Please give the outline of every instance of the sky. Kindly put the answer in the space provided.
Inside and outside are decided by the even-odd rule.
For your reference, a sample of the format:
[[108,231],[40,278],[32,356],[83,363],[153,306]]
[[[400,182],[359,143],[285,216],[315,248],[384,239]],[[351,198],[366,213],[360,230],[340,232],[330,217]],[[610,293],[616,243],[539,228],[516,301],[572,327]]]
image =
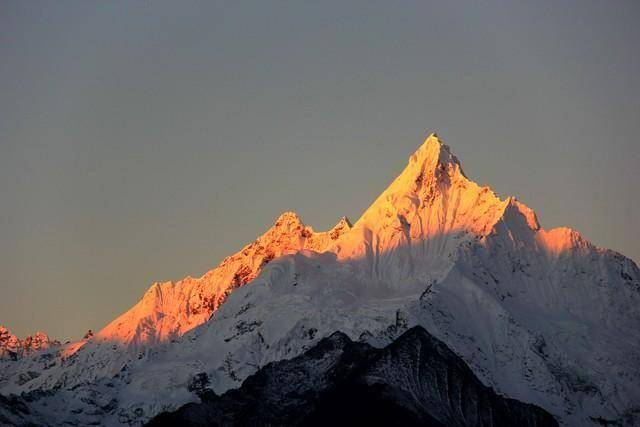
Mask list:
[[3,1],[0,10],[0,323],[22,336],[40,329],[61,340],[80,338],[88,329],[97,330],[133,305],[154,281],[176,280],[188,275],[199,276],[266,230],[283,210],[293,210],[317,230],[330,228],[342,214],[354,221],[402,169],[428,132],[435,130],[460,159],[467,176],[505,196],[512,194],[535,210],[543,227],[572,226],[596,245],[614,249],[640,262],[640,81],[640,1],[366,1],[263,1],[185,2]]

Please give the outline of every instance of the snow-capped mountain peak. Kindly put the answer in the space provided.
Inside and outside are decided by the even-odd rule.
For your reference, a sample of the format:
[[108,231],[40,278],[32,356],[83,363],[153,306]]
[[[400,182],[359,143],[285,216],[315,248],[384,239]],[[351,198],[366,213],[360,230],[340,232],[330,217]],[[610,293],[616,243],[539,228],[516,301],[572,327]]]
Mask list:
[[[199,399],[188,385],[205,377],[216,394],[238,386],[245,378],[270,362],[294,357],[337,330],[378,347],[386,345],[412,326],[420,325],[459,355],[482,381],[504,395],[541,406],[567,425],[631,425],[640,422],[640,270],[632,261],[613,251],[597,248],[571,228],[542,229],[534,211],[511,196],[503,200],[489,188],[480,186],[465,175],[457,158],[434,133],[409,158],[407,166],[352,227],[345,217],[330,231],[316,232],[292,212],[283,213],[266,233],[198,279],[191,278],[154,285],[137,305],[105,328],[67,359],[25,358],[0,375],[1,392],[56,390],[55,395],[40,397],[31,405],[47,417],[79,423],[141,424],[157,413]],[[131,354],[130,350],[142,347],[150,351]],[[125,343],[126,352],[112,342]]]
[[[462,241],[488,235],[504,215],[507,208],[513,205],[531,218],[535,218],[535,214],[523,205],[510,199],[502,200],[489,188],[479,186],[464,174],[459,160],[443,142],[433,132],[409,158],[407,166],[356,222],[351,232],[337,240],[331,248],[342,261],[369,260],[359,264],[374,267],[368,273],[374,276],[413,277],[418,276],[427,281],[446,270],[449,264],[442,261],[453,258]],[[399,265],[403,272],[396,272]]]
[[433,132],[427,137],[423,143],[410,157],[410,164],[415,163],[422,169],[427,171],[432,170],[434,171],[440,165],[447,165],[451,164],[460,166],[460,163],[458,159],[451,151],[450,147],[443,142],[438,136],[436,132]]
[[215,268],[209,271],[199,278],[187,277],[176,282],[156,282],[146,292],[141,300],[133,307],[96,334],[96,339],[100,341],[115,341],[128,347],[132,351],[137,352],[143,347],[179,337],[189,330],[207,321],[211,315],[222,303],[230,292],[254,279],[266,264],[278,257],[305,249],[321,252],[343,234],[349,231],[351,227],[349,220],[345,217],[341,218],[331,230],[323,232],[315,232],[312,227],[306,226],[296,212],[286,211],[279,216],[271,228],[253,242],[247,245],[235,254],[226,258]]

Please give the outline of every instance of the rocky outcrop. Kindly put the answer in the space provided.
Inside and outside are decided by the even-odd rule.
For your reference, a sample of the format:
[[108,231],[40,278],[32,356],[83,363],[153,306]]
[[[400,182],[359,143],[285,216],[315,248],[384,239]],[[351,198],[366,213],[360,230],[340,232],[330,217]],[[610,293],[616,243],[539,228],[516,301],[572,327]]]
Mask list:
[[13,334],[4,326],[0,325],[0,358],[15,360],[35,352],[48,349],[54,346],[59,346],[61,342],[54,340],[50,340],[47,334],[41,332],[37,332],[33,335],[29,335],[22,340]]

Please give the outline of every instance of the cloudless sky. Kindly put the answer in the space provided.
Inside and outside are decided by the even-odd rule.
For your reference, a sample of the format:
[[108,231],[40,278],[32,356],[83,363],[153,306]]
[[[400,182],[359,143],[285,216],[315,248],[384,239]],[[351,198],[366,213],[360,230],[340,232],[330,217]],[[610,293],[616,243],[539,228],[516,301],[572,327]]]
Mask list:
[[536,210],[543,227],[572,226],[598,246],[609,247],[640,261],[640,43],[640,2],[634,1],[331,1],[181,2],[155,1],[3,1],[0,9],[0,321],[20,336],[41,329],[60,339],[78,339],[88,328],[98,329],[134,304],[153,282],[199,276],[266,230],[283,210],[295,210],[314,229],[327,229],[344,214],[355,220],[402,169],[427,132],[435,129],[461,160],[468,176],[483,185],[490,184],[501,196],[514,195]]

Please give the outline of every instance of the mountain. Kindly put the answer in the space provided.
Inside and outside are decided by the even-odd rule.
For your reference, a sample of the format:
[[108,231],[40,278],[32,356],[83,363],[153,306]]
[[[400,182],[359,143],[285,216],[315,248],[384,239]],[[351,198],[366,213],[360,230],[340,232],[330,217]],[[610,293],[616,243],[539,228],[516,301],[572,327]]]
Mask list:
[[549,427],[558,425],[551,415],[540,408],[500,396],[480,382],[464,362],[441,342],[418,326],[407,331],[386,347],[378,349],[364,343],[355,343],[344,334],[337,332],[322,340],[303,354],[292,359],[270,363],[246,379],[239,389],[227,391],[221,397],[206,389],[207,378],[205,373],[192,386],[201,396],[202,403],[190,403],[171,413],[163,413],[152,420],[147,427],[185,426],[282,425],[292,426],[357,425],[381,425],[450,427],[519,425]]
[[[200,293],[166,291],[156,298],[153,288],[149,308],[133,309],[130,319],[105,328],[105,332],[59,349],[47,350],[16,361],[0,362],[0,394],[19,394],[35,420],[55,420],[59,424],[140,425],[159,413],[199,400],[198,391],[188,386],[206,374],[210,388],[216,395],[241,386],[242,381],[269,363],[298,356],[337,330],[354,340],[382,349],[413,326],[421,326],[461,357],[483,384],[492,388],[497,394],[542,407],[566,426],[640,424],[640,270],[632,261],[617,253],[594,246],[573,229],[543,229],[531,208],[513,198],[500,199],[493,191],[470,180],[447,145],[433,133],[410,158],[407,166],[352,227],[319,246],[299,244],[277,254],[265,265],[262,251],[248,262],[252,269],[249,281],[226,295],[237,269],[224,270],[226,279]],[[201,308],[205,300],[215,302],[190,324],[186,303],[193,295]]]
[[56,340],[50,340],[47,334],[39,331],[33,335],[29,335],[22,340],[13,334],[4,326],[0,324],[0,359],[8,359],[15,360],[33,353],[39,351],[60,345],[60,342]]
[[224,259],[219,266],[209,271],[199,278],[187,277],[177,282],[154,283],[137,304],[112,322],[96,334],[96,340],[115,341],[125,345],[134,351],[139,351],[146,346],[176,338],[193,328],[207,321],[211,315],[234,289],[255,279],[264,266],[275,258],[307,249],[322,252],[335,240],[350,229],[351,225],[346,217],[341,218],[331,230],[324,232],[315,232],[312,227],[305,226],[295,212],[284,212],[267,232],[235,254]]

